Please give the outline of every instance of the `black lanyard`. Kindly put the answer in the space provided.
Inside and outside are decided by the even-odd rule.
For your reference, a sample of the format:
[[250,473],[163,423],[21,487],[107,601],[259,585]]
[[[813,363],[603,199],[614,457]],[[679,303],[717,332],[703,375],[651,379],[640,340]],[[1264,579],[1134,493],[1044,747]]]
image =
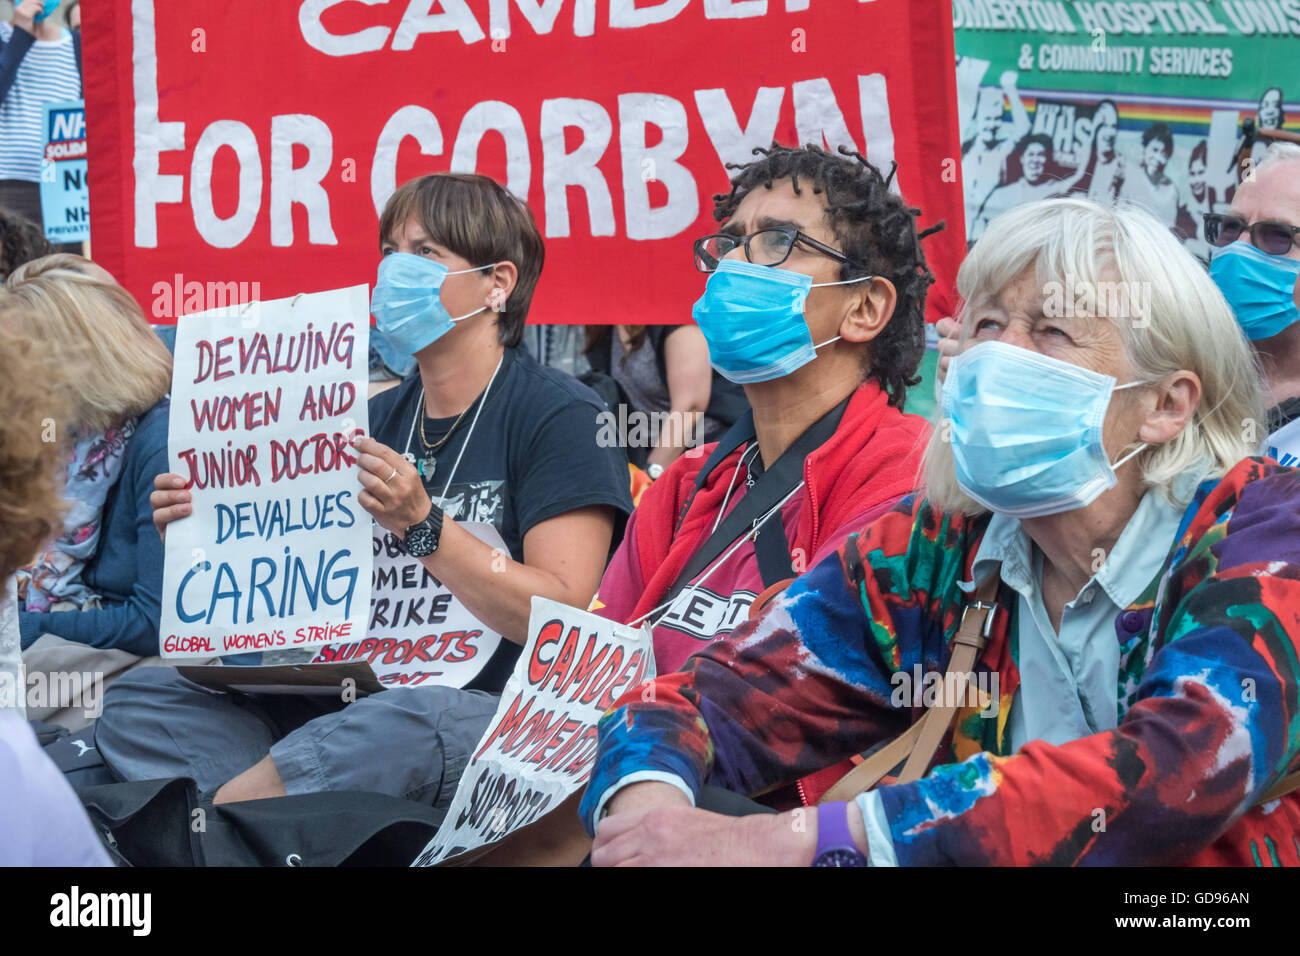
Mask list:
[[[699,575],[728,547],[743,535],[753,531],[753,524],[790,494],[803,479],[803,468],[806,457],[825,443],[836,432],[851,395],[813,424],[791,444],[772,466],[763,472],[692,557],[660,603],[670,603],[682,588]],[[758,528],[754,542],[761,577],[765,587],[794,576],[788,539],[778,511],[775,522],[766,522]],[[694,496],[704,485],[712,471],[732,452],[756,438],[752,409],[735,423],[723,437],[697,476],[691,501],[683,513],[689,512]]]

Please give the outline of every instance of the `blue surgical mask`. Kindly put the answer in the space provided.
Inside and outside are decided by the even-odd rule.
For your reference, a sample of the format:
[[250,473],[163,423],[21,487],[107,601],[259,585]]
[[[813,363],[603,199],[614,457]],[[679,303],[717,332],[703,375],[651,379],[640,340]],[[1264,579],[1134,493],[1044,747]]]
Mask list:
[[44,0],[43,10],[33,18],[34,22],[39,23],[43,21],[50,16],[59,5],[60,0]]
[[1102,444],[1102,429],[1112,392],[1145,384],[1137,381],[1116,388],[1112,377],[998,341],[978,344],[953,359],[942,394],[943,415],[951,424],[951,440],[958,484],[964,493],[993,512],[1017,518],[1031,518],[1085,507],[1117,482],[1114,470],[1145,448],[1145,443],[1112,465]]
[[412,356],[432,344],[452,329],[454,324],[485,311],[486,305],[462,317],[450,317],[440,299],[441,285],[447,276],[493,268],[486,266],[452,272],[445,266],[429,258],[408,253],[394,252],[384,257],[380,262],[376,285],[372,294],[371,309],[382,337],[381,354],[391,351],[403,356]]
[[704,294],[693,306],[692,315],[708,343],[712,367],[730,381],[740,384],[763,382],[786,376],[815,359],[817,350],[839,339],[839,335],[815,346],[802,311],[811,288],[867,281],[871,276],[841,282],[813,284],[810,275],[735,259],[723,259],[708,279]]
[[1295,292],[1300,274],[1300,260],[1268,254],[1243,241],[1236,241],[1225,247],[1216,249],[1210,264],[1210,273],[1231,307],[1239,324],[1250,340],[1260,340],[1276,335],[1300,319],[1295,300]]

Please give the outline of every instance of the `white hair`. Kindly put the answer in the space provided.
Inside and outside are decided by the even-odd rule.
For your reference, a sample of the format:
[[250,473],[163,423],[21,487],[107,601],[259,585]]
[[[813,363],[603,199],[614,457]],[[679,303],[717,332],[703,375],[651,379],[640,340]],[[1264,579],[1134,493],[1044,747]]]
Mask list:
[[1259,163],[1255,168],[1256,173],[1269,166],[1282,162],[1300,162],[1300,144],[1283,141],[1274,141],[1268,147]]
[[[1257,453],[1264,428],[1263,376],[1254,354],[1217,286],[1171,232],[1146,211],[1134,206],[1109,207],[1076,197],[1021,204],[997,218],[965,259],[957,275],[957,290],[966,304],[994,297],[1032,267],[1046,298],[1055,289],[1120,289],[1121,296],[1094,292],[1095,313],[1111,320],[1120,332],[1130,367],[1138,381],[1156,381],[1182,369],[1196,373],[1202,386],[1200,404],[1184,430],[1168,442],[1144,449],[1135,460],[1148,487],[1159,489],[1172,502],[1175,478],[1208,459],[1209,476],[1222,476],[1241,459]],[[978,514],[986,510],[961,492],[957,485],[951,446],[940,408],[939,421],[926,452],[923,482],[926,494],[940,510]],[[971,335],[970,322],[962,322],[962,343]]]

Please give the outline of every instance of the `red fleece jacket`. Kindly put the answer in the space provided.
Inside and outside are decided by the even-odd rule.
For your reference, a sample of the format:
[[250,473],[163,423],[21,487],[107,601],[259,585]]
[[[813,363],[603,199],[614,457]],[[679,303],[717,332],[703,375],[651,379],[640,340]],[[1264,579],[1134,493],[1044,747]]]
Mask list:
[[[887,507],[914,488],[930,426],[918,416],[906,414],[889,405],[885,392],[873,381],[857,388],[834,435],[804,461],[804,487],[794,500],[800,503],[793,528],[785,525],[792,553],[809,561],[834,532],[865,513]],[[739,448],[713,469],[704,486],[693,496],[695,478],[715,446],[709,445],[678,459],[643,496],[623,548],[634,548],[639,567],[648,575],[643,591],[625,621],[635,620],[658,605],[699,546],[708,539],[742,452]],[[601,588],[601,600],[612,606],[615,588],[608,575]]]

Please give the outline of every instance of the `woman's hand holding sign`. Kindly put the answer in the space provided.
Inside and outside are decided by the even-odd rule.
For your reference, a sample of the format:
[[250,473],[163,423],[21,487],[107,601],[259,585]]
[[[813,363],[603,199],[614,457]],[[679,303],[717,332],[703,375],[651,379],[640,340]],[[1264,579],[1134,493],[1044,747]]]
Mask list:
[[166,525],[191,513],[191,493],[187,489],[186,479],[176,473],[165,473],[156,476],[154,484],[155,489],[150,496],[150,502],[153,509],[153,521],[161,538],[165,539]]
[[432,503],[414,466],[391,448],[370,437],[360,437],[353,443],[358,451],[359,480],[364,489],[358,495],[358,501],[384,529],[403,539],[407,528],[424,520],[430,513]]

